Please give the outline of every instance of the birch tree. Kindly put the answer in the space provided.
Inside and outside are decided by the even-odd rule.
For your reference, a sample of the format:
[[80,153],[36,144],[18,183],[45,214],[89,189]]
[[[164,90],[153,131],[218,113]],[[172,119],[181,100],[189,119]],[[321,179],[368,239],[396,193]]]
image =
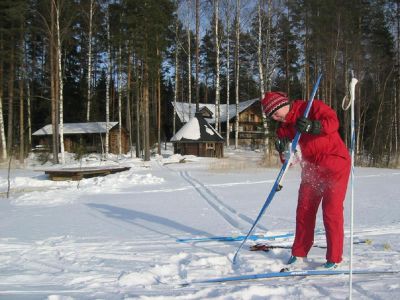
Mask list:
[[240,37],[240,0],[237,0],[236,3],[235,29],[235,84],[235,95],[236,107],[235,130],[235,149],[239,148],[238,147],[239,129],[239,81],[240,73],[239,75],[240,69],[239,57]]
[[14,122],[14,87],[15,65],[15,48],[12,42],[11,44],[10,55],[9,75],[8,84],[8,112],[7,145],[7,152],[11,155],[12,155],[11,150],[13,146],[13,142],[14,126],[13,122]]
[[[157,67],[156,89],[157,105],[157,152],[160,156],[161,154],[161,69],[160,64],[158,64]],[[157,58],[161,61],[161,56],[159,47],[158,43],[158,39],[157,37],[156,54]]]
[[61,47],[60,18],[60,12],[61,0],[56,5],[55,1],[57,0],[53,0],[54,2],[56,14],[56,34],[57,38],[56,43],[56,48],[57,54],[56,54],[58,66],[58,76],[57,80],[58,84],[59,114],[59,136],[60,140],[61,160],[61,164],[65,164],[64,141],[64,133],[63,124],[64,122],[63,117],[64,113],[63,108],[64,104],[63,103],[63,87],[62,64]]
[[129,149],[131,156],[132,159],[133,157],[133,150],[132,133],[133,129],[132,122],[132,112],[131,108],[132,96],[132,68],[133,58],[131,42],[129,41],[127,44],[127,56],[128,60],[127,73],[127,79],[126,88],[127,92],[126,101],[126,119],[127,127],[129,131]]
[[26,67],[24,63],[25,52],[24,33],[24,29],[23,22],[21,22],[20,37],[20,44],[22,49],[24,49],[20,58],[20,71],[18,84],[19,86],[19,100],[20,104],[19,117],[19,163],[23,164],[25,156],[25,127],[24,116],[25,118],[24,109],[25,111],[24,104],[24,84],[26,77]]
[[175,27],[175,77],[174,98],[173,119],[173,135],[177,134],[176,133],[176,105],[178,96],[179,80],[179,49],[180,47],[178,30],[179,32],[179,20],[180,19],[176,18]]
[[196,56],[196,112],[199,111],[199,101],[200,103],[199,94],[199,71],[200,65],[199,58],[200,38],[199,32],[200,26],[200,0],[195,0],[196,5],[195,9],[196,21],[196,52],[195,50]]
[[140,156],[142,142],[141,144],[141,98],[142,90],[140,82],[139,77],[143,77],[141,75],[141,68],[139,60],[136,57],[135,61],[136,79],[136,105],[135,109],[136,121],[136,146],[135,144],[136,152],[136,157],[139,158]]
[[260,92],[260,98],[262,99],[264,95],[265,92],[264,87],[265,86],[264,79],[264,74],[262,58],[262,50],[263,46],[262,33],[263,30],[262,25],[262,12],[263,0],[259,0],[258,3],[258,45],[257,49],[258,65],[259,78]]
[[265,32],[265,50],[264,55],[266,56],[265,61],[265,66],[264,70],[265,74],[265,90],[271,90],[271,78],[274,70],[274,66],[270,63],[271,58],[272,46],[272,36],[271,32],[272,24],[272,0],[268,0],[267,12],[267,16]]
[[106,14],[107,46],[107,69],[106,74],[107,72],[106,81],[106,105],[105,109],[106,113],[106,127],[105,148],[105,158],[108,158],[109,150],[109,136],[110,108],[110,96],[111,74],[112,70],[111,55],[111,46],[110,25],[110,7],[108,7]]
[[230,90],[230,58],[231,60],[230,53],[230,32],[231,34],[230,28],[231,24],[230,23],[230,0],[226,1],[225,9],[226,27],[226,40],[227,38],[226,45],[226,90],[227,88],[226,95],[226,123],[227,121],[226,128],[226,144],[229,148],[230,144]]
[[118,152],[120,156],[122,153],[122,52],[121,39],[119,40],[118,61],[118,111]]
[[89,10],[88,15],[89,13],[88,36],[88,48],[87,61],[88,65],[87,76],[87,104],[86,121],[89,122],[90,120],[91,105],[92,91],[91,83],[92,79],[92,42],[93,22],[93,18],[95,10],[95,0],[90,0],[89,3]]
[[0,130],[1,152],[1,156],[2,160],[6,160],[7,158],[7,145],[5,131],[4,121],[3,114],[4,114],[3,109],[3,76],[4,72],[3,61],[3,50],[4,52],[3,43],[3,34],[4,33],[0,32]]
[[[263,16],[263,12],[264,0],[259,0],[257,9],[258,13],[258,44],[257,48],[258,68],[259,75],[260,95],[261,100],[264,96],[265,92],[265,88],[264,75],[265,72],[263,64],[263,56],[262,52],[263,46]],[[268,123],[265,114],[261,107],[263,123],[264,131],[264,153],[265,157],[270,158],[269,139],[269,132]],[[267,38],[269,38],[269,28],[267,28]],[[267,63],[269,60],[269,52],[267,51]],[[270,5],[268,5],[268,11],[270,11]],[[267,50],[269,49],[269,46],[267,42]],[[268,19],[268,24],[270,24],[269,21]],[[269,18],[269,13],[268,16]]]
[[58,69],[57,50],[57,44],[56,40],[57,36],[56,27],[56,5],[54,0],[51,0],[50,5],[50,23],[48,27],[49,39],[50,78],[51,86],[51,109],[52,131],[52,143],[53,163],[59,163],[58,155],[59,147],[59,114],[58,116],[59,109],[58,88],[59,88],[57,80]]
[[221,130],[220,109],[220,62],[219,57],[220,53],[219,32],[218,23],[219,25],[219,0],[214,0],[214,14],[215,22],[214,32],[215,36],[216,58],[216,83],[215,90],[216,88],[215,95],[215,113],[216,117],[215,119],[216,129],[219,133]]
[[[148,68],[149,68],[147,59],[146,57],[143,61],[143,92],[142,90],[143,107],[144,121],[143,119],[144,126],[143,124],[144,134],[144,161],[149,161],[150,159],[150,138],[149,133],[150,129],[149,102],[149,72]],[[145,50],[144,52],[146,56],[147,50],[148,49],[143,49]]]
[[[191,79],[192,75],[192,71],[191,64],[192,66],[191,57],[191,48],[190,19],[190,11],[191,7],[190,5],[191,1],[188,1],[187,30],[187,34],[188,54],[188,93],[189,113],[189,120],[191,119],[191,115],[192,95],[192,83]],[[196,81],[197,79],[197,55],[196,57]],[[197,40],[197,35],[196,38]],[[196,44],[197,46],[197,41]]]
[[[27,119],[28,139],[28,147],[31,148],[32,146],[32,115],[31,110],[32,112],[31,105],[31,85],[30,80],[28,76],[28,63],[29,65],[28,58],[28,46],[25,40],[24,45],[24,50],[25,54],[24,59],[24,68],[25,72],[24,77],[25,75],[26,91],[27,111]],[[34,67],[31,68],[34,69]]]

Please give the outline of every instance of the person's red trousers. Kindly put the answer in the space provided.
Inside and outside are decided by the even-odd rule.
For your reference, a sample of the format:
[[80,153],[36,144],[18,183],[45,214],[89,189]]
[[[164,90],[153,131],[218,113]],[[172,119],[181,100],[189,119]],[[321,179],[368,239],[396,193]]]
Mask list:
[[322,163],[317,165],[309,163],[304,163],[302,173],[302,181],[300,185],[298,203],[296,215],[296,233],[294,243],[292,249],[292,255],[299,257],[306,257],[312,246],[314,241],[314,233],[317,211],[322,200],[323,221],[326,233],[327,247],[326,259],[330,262],[339,263],[342,261],[344,234],[344,209],[343,205],[346,194],[347,187],[351,164],[350,160],[339,156],[326,156]]

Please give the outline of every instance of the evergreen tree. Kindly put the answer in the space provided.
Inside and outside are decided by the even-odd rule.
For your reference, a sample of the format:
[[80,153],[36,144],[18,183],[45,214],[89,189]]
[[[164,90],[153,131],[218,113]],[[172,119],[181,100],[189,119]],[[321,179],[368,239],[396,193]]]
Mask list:
[[279,19],[277,25],[278,29],[277,38],[277,51],[278,57],[277,66],[279,69],[277,76],[277,84],[279,87],[279,89],[285,91],[289,95],[293,96],[295,95],[300,96],[298,90],[292,91],[292,87],[294,89],[299,85],[298,76],[300,70],[299,65],[299,52],[297,48],[298,41],[292,31],[290,23],[286,15],[282,14]]

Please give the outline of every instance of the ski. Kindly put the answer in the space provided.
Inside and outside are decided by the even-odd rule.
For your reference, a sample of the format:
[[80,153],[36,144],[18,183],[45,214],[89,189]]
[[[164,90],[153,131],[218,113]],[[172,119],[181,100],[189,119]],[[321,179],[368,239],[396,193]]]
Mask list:
[[289,249],[293,248],[291,246],[277,245],[270,245],[263,243],[258,243],[260,244],[251,245],[249,248],[250,251],[258,251],[269,252],[270,250],[277,249]]
[[[209,237],[187,238],[180,238],[176,239],[176,242],[184,243],[199,242],[210,242],[215,241],[224,242],[228,242],[243,241],[246,237],[246,235],[239,235],[235,236],[213,236]],[[275,235],[257,234],[248,236],[248,240],[256,241],[259,240],[272,240],[289,238],[294,237],[295,233],[293,232],[289,232],[287,233],[279,234]],[[324,235],[325,231],[322,229],[317,229],[315,232],[316,235]]]
[[[269,252],[270,250],[277,249],[289,249],[293,248],[291,246],[279,245],[271,245],[263,243],[259,243],[249,247],[249,250],[252,251],[258,251]],[[353,245],[360,244],[365,244],[369,245],[372,244],[372,241],[368,239],[366,240],[353,241]],[[327,247],[328,246],[315,244],[311,247],[317,248],[326,249]]]
[[[217,236],[198,238],[182,238],[176,239],[176,241],[181,243],[200,242],[207,242],[214,241],[227,242],[242,241],[247,236],[243,235],[240,235],[236,236]],[[256,235],[251,235],[246,239],[255,241],[258,240],[271,240],[289,238],[294,236],[294,233],[290,232],[291,233],[286,233],[284,234],[267,236],[262,234]]]
[[[296,270],[298,271],[277,272],[273,272],[253,274],[240,275],[236,276],[215,278],[209,279],[199,280],[195,280],[190,282],[182,283],[181,286],[188,286],[194,284],[200,284],[219,283],[260,279],[282,278],[287,277],[296,277],[319,276],[326,276],[345,275],[350,273],[350,270]],[[357,275],[365,275],[396,274],[400,273],[400,270],[371,270],[365,269],[363,270],[352,270],[352,274]]]

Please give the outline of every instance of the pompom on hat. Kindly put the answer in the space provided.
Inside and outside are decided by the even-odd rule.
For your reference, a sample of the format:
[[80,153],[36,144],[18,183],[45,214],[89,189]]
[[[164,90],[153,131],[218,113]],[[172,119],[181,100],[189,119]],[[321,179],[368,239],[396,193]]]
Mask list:
[[286,94],[282,92],[266,92],[264,97],[261,101],[262,106],[263,110],[266,115],[267,118],[269,118],[279,109],[287,105],[289,105],[289,99],[288,99]]

